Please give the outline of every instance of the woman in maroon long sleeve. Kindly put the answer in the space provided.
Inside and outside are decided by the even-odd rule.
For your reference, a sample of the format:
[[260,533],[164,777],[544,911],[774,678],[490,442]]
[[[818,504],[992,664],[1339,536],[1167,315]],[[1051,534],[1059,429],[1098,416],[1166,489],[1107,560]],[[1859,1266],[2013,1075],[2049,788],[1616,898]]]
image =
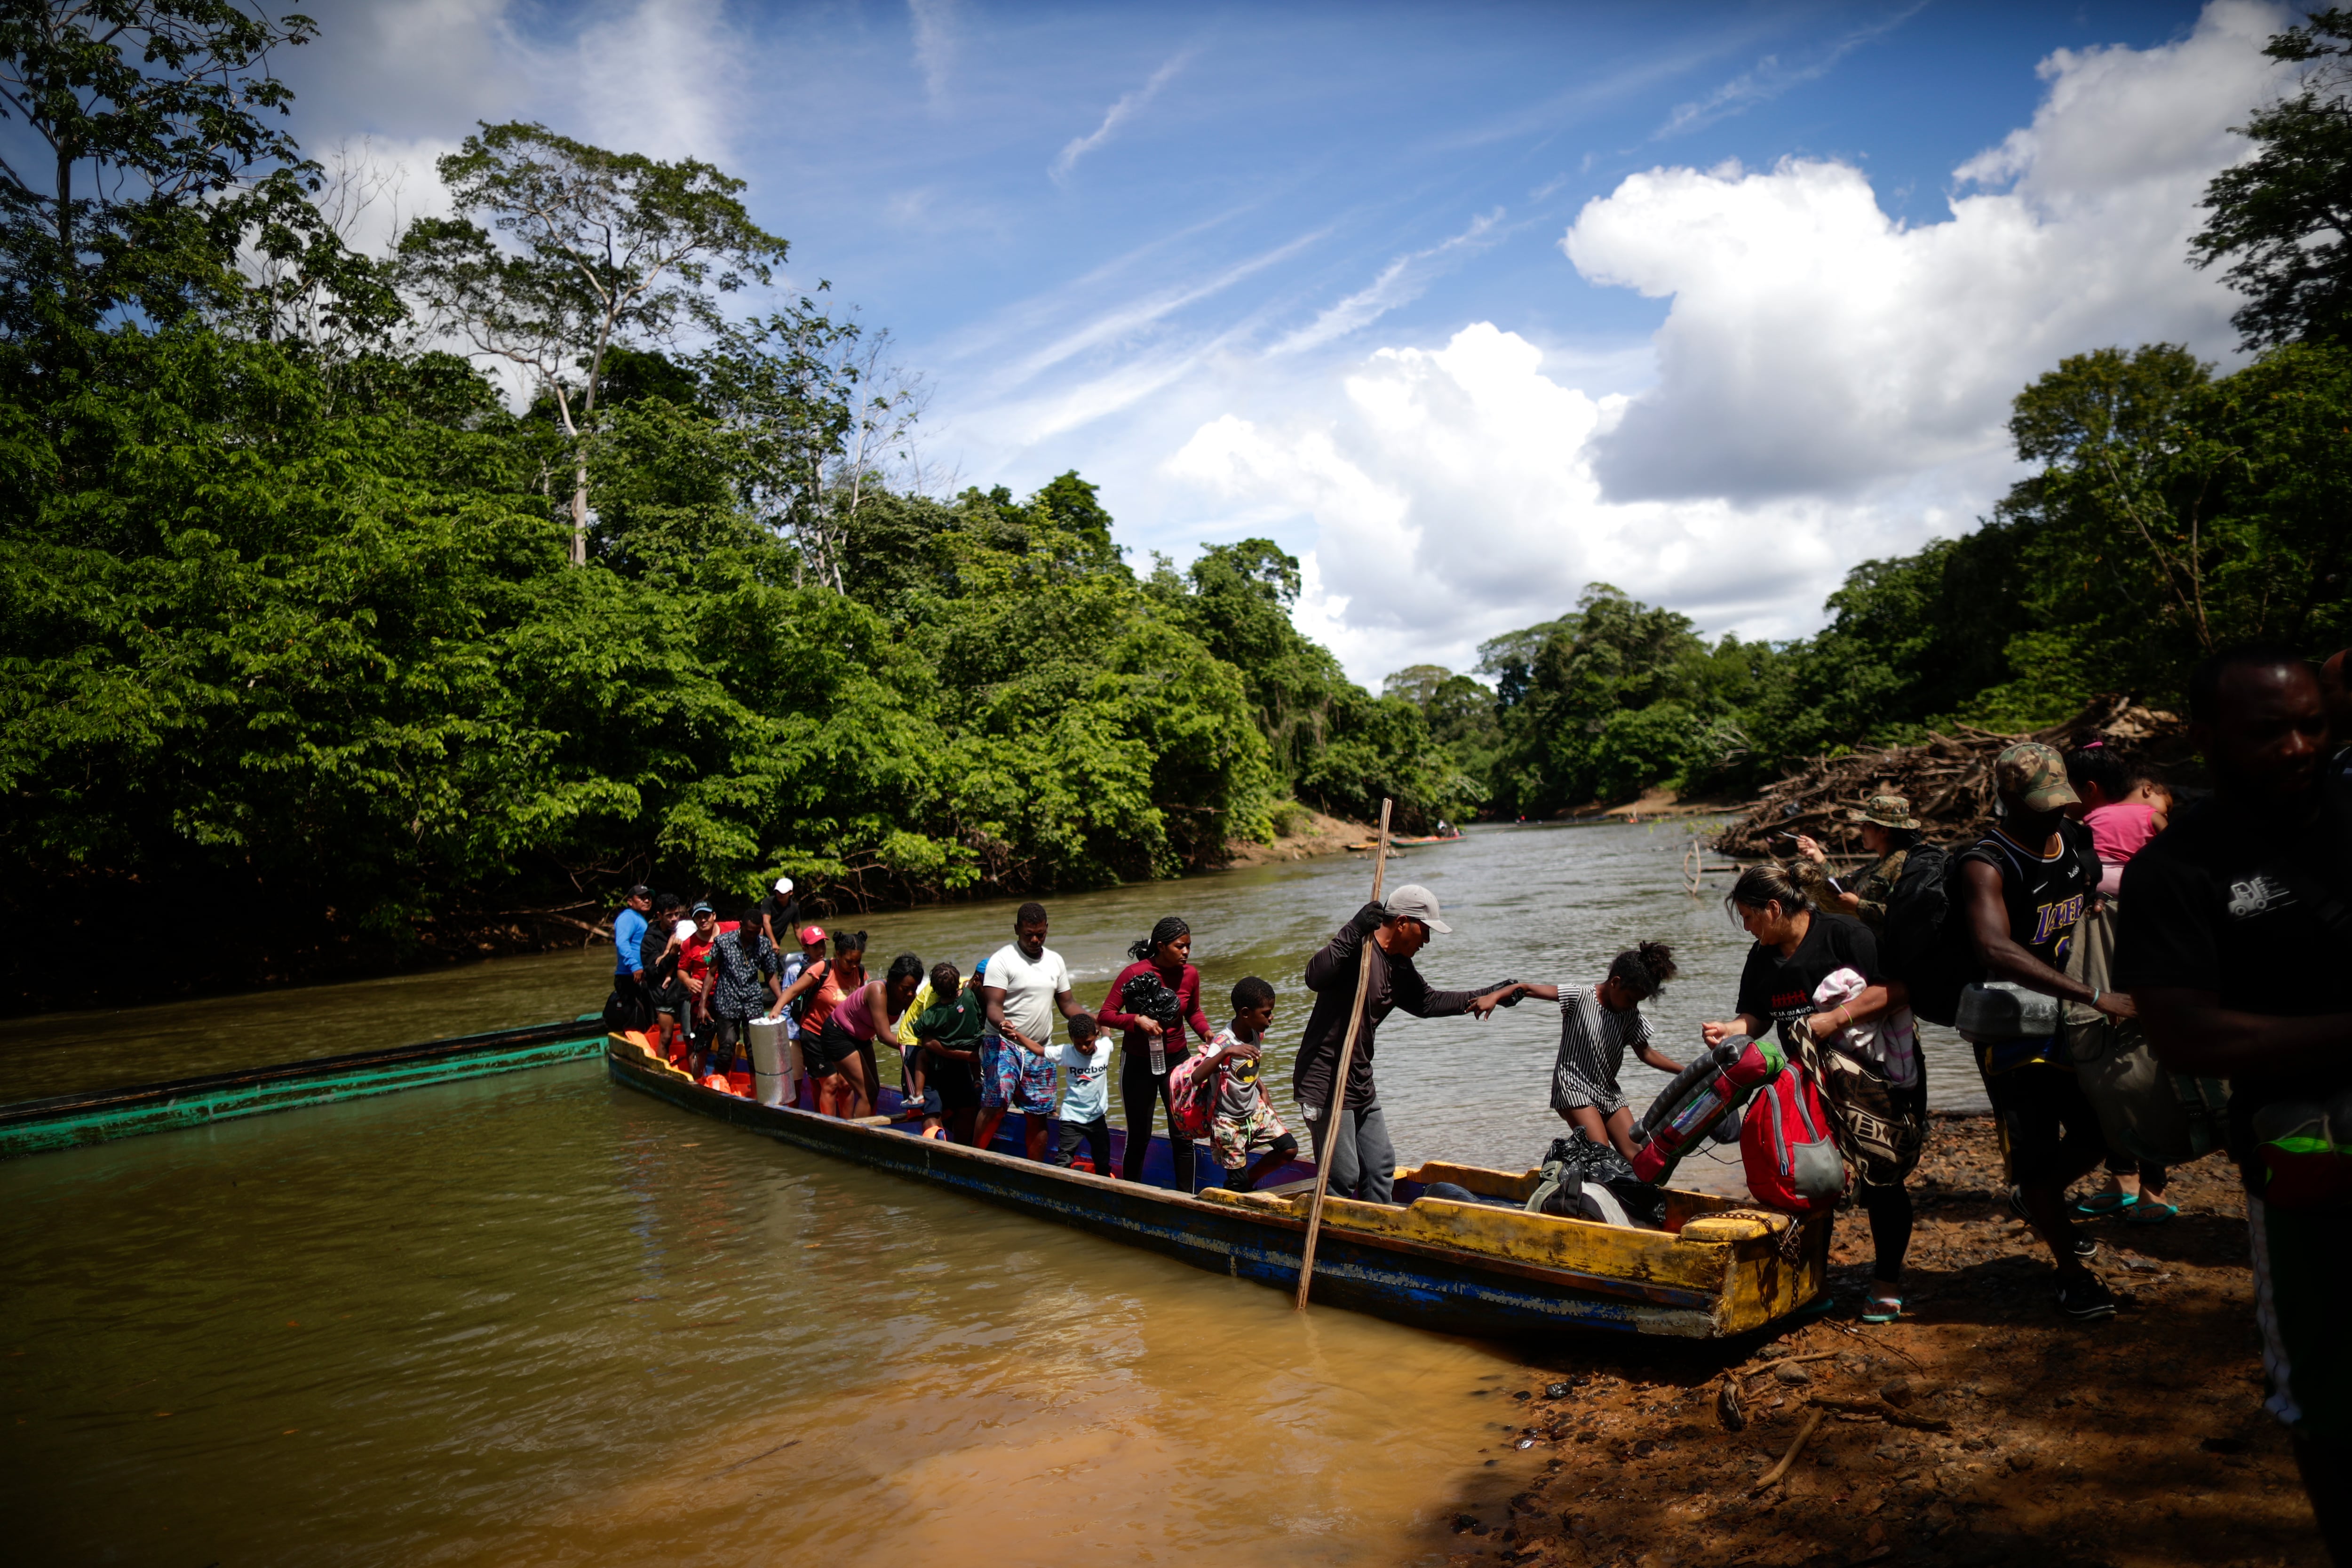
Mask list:
[[[1135,961],[1118,972],[1096,1018],[1104,1028],[1121,1030],[1125,1055],[1119,1079],[1127,1125],[1121,1174],[1127,1181],[1139,1180],[1152,1131],[1156,1110],[1166,1105],[1169,1072],[1191,1054],[1182,1031],[1188,1022],[1204,1044],[1213,1041],[1214,1030],[1201,1009],[1199,973],[1188,963],[1192,940],[1186,921],[1171,915],[1158,921],[1150,936],[1129,948]],[[1131,1010],[1127,992],[1130,983],[1149,974],[1174,996],[1173,1017],[1156,1018]],[[1177,1189],[1189,1194],[1193,1190],[1193,1149],[1190,1140],[1171,1138]]]

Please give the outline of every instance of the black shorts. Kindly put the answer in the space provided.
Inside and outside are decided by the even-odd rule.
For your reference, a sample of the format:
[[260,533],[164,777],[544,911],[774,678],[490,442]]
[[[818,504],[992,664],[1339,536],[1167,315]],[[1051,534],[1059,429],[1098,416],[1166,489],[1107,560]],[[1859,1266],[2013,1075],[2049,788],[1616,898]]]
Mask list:
[[804,1032],[802,1037],[803,1062],[810,1074],[818,1077],[831,1076],[838,1072],[842,1062],[858,1055],[864,1044],[854,1037],[835,1018],[829,1017],[813,1039]]
[[2063,1178],[2105,1143],[2096,1115],[2074,1071],[2045,1062],[2031,1062],[2000,1073],[1981,1073],[2010,1163],[2011,1179],[2022,1184]]
[[981,1105],[974,1064],[943,1058],[934,1053],[926,1052],[921,1060],[926,1088],[937,1090],[943,1110],[976,1110]]
[[668,984],[652,992],[651,997],[655,1012],[683,1019],[688,1016],[691,1006],[691,995],[683,982],[673,981]]

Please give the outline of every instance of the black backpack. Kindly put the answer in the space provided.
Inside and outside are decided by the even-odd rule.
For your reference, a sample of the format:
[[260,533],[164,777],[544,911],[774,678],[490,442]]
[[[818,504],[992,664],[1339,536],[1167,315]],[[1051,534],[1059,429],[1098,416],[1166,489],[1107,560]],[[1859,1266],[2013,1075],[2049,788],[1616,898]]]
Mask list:
[[1917,1017],[1948,1026],[1956,1017],[1960,992],[1981,975],[1981,963],[1968,934],[1966,919],[1956,910],[1959,900],[1958,855],[1943,847],[1922,842],[1909,847],[1901,874],[1889,895],[1880,942],[1881,965],[1886,974],[1908,987],[1910,1007]]
[[[1959,867],[1968,850],[1990,841],[1989,837],[1956,850],[1922,843],[1912,847],[1889,901],[1879,944],[1882,966],[1888,976],[1908,986],[1910,1007],[1916,1017],[1949,1027],[1955,1024],[1962,990],[1983,978],[1985,966],[1958,907],[1961,892]],[[2077,860],[2092,887],[2099,880],[2100,866],[2088,830],[2070,821],[2060,824],[2061,843]]]

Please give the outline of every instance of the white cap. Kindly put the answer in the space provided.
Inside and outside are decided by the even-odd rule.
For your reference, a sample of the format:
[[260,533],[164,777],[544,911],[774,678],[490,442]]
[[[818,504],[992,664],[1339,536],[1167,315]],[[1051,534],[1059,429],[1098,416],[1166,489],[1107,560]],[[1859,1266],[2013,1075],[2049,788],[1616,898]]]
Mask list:
[[1408,884],[1394,890],[1385,900],[1384,911],[1390,919],[1412,919],[1425,925],[1431,931],[1443,934],[1451,932],[1454,928],[1439,918],[1440,907],[1437,899],[1424,887],[1418,884]]
[[792,892],[794,886],[793,879],[787,877],[778,879],[773,887],[773,891],[780,896],[788,895]]

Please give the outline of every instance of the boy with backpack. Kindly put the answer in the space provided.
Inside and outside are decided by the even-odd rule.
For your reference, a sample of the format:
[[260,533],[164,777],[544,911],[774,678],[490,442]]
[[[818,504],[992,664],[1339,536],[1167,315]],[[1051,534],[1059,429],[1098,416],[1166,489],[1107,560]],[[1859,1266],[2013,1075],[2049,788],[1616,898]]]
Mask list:
[[1260,1078],[1263,1038],[1276,1009],[1276,992],[1264,979],[1253,976],[1239,981],[1232,989],[1233,1019],[1210,1047],[1201,1070],[1216,1073],[1215,1103],[1208,1129],[1213,1155],[1226,1173],[1225,1189],[1249,1192],[1266,1174],[1294,1158],[1299,1145],[1275,1112]]

